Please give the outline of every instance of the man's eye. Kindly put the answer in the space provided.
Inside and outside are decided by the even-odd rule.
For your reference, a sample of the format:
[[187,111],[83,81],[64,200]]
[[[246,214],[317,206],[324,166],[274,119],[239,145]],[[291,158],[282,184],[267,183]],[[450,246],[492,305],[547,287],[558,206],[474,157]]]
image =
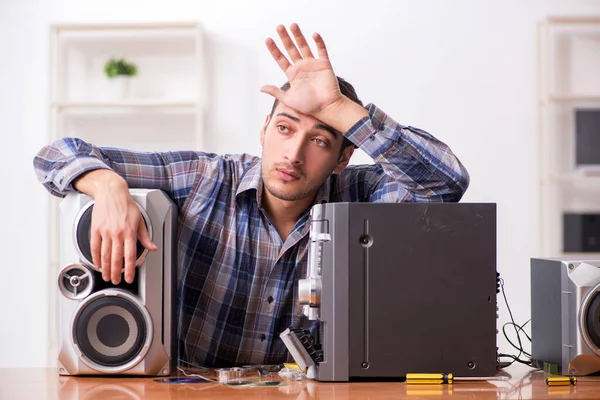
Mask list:
[[312,140],[319,146],[323,147],[327,147],[328,145],[329,144],[325,141],[321,139],[316,138]]
[[285,133],[289,133],[290,131],[286,126],[282,125],[277,125],[277,128],[280,132]]

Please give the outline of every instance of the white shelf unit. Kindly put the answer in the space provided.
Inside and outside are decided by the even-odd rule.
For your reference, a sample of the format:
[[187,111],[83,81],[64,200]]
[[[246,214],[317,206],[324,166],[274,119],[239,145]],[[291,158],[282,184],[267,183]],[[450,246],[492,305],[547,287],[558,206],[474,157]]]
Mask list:
[[[56,24],[50,26],[50,58],[49,141],[71,136],[81,138],[97,145],[126,148],[144,151],[201,150],[204,146],[203,133],[206,90],[202,27],[196,22],[156,23]],[[49,200],[49,249],[50,287],[49,316],[50,364],[55,363],[57,352],[57,276],[60,269],[59,260],[60,245],[58,199]],[[127,94],[122,91],[122,81],[106,78],[104,64],[113,57],[136,63],[138,74],[129,80]]]
[[[203,148],[204,75],[204,61],[202,55],[202,37],[200,24],[183,22],[179,23],[99,24],[89,24],[52,25],[51,30],[51,59],[50,140],[75,135],[99,145],[116,146],[161,151]],[[128,79],[129,95],[122,96],[122,79],[108,79],[104,73],[104,64],[112,57],[122,58],[135,63],[138,68],[138,76]],[[119,135],[119,142],[107,142],[105,136],[95,134],[99,129],[96,118],[104,116],[102,124],[106,131],[120,127],[126,114],[138,117],[136,128],[128,127],[127,134]],[[165,129],[157,131],[179,139],[161,142],[148,137],[148,133],[163,125]],[[167,128],[178,116],[184,124]],[[85,114],[91,115],[93,124],[85,124]],[[194,121],[193,125],[188,124],[191,117]],[[72,126],[74,119],[78,127]]]
[[564,251],[563,242],[563,213],[600,213],[600,170],[585,170],[576,166],[575,109],[600,109],[600,17],[587,17],[550,17],[540,23],[538,28],[539,58],[539,98],[540,192],[539,255],[545,257],[570,257],[578,259],[600,258],[600,253],[595,252],[573,253]]

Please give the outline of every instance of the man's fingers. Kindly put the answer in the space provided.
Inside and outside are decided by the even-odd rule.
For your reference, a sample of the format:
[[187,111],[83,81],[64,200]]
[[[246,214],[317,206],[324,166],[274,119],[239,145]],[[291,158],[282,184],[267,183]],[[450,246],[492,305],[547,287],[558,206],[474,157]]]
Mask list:
[[303,58],[299,51],[294,42],[289,35],[286,28],[282,25],[279,25],[276,29],[284,47],[288,53],[290,57],[293,62],[297,62]]
[[111,267],[110,265],[111,273],[111,279],[112,283],[116,285],[120,282],[123,265],[123,242],[119,239],[117,239],[112,242]]
[[94,266],[101,270],[101,238],[99,232],[96,230],[92,230],[90,233],[90,248],[92,256],[92,262]]
[[266,93],[272,96],[278,100],[281,101],[282,98],[285,93],[283,90],[275,86],[271,85],[265,85],[260,88],[260,92]]
[[139,224],[138,232],[138,236],[141,243],[145,248],[151,251],[153,251],[157,250],[157,246],[153,243],[151,239],[147,229],[144,223]]
[[101,242],[101,246],[100,267],[102,272],[102,276],[105,281],[110,281],[111,265],[111,238],[104,237]]
[[275,43],[272,38],[267,38],[265,43],[272,56],[282,70],[286,72],[291,65],[287,58],[284,56]]
[[132,283],[135,273],[136,264],[137,246],[137,241],[135,236],[125,238],[124,248],[125,268],[125,279],[127,283]]
[[304,36],[299,27],[295,22],[290,27],[292,33],[301,53],[304,58],[314,58],[313,54]]
[[316,33],[313,34],[313,39],[315,42],[317,49],[319,58],[324,59],[329,59],[327,50],[324,41],[321,36],[320,34]]

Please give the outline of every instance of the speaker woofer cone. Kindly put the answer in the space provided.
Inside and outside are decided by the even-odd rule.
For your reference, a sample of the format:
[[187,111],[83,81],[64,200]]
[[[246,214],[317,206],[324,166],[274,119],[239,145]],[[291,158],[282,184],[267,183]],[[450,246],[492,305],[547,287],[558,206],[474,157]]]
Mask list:
[[[75,220],[74,227],[74,243],[80,258],[87,265],[97,270],[96,266],[94,266],[90,242],[90,234],[93,208],[95,201],[92,200],[84,206],[81,209]],[[148,252],[138,239],[136,245],[136,266],[140,265],[144,257]],[[151,240],[153,239],[153,232],[149,217],[144,209],[140,205],[136,203],[141,213],[145,225]]]
[[136,365],[144,358],[152,340],[152,320],[147,310],[138,298],[121,289],[107,289],[95,293],[82,302],[76,311],[73,322],[73,342],[81,354],[81,359],[91,368],[95,370],[110,373],[122,372]]
[[600,284],[596,284],[585,296],[582,302],[579,314],[579,326],[582,337],[587,345],[596,355],[600,356]]

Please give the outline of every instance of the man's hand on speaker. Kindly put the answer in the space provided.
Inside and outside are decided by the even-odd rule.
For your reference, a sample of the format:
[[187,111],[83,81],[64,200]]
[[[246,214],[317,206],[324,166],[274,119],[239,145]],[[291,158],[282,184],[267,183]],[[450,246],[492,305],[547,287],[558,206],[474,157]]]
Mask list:
[[151,240],[137,204],[131,195],[125,181],[117,174],[109,170],[96,170],[87,173],[74,182],[75,188],[80,191],[93,197],[95,201],[92,213],[92,222],[90,232],[90,246],[94,265],[101,270],[103,279],[117,285],[120,281],[124,262],[125,269],[125,281],[131,283],[134,279],[136,264],[137,242],[138,237],[143,246],[152,252],[158,248]]

